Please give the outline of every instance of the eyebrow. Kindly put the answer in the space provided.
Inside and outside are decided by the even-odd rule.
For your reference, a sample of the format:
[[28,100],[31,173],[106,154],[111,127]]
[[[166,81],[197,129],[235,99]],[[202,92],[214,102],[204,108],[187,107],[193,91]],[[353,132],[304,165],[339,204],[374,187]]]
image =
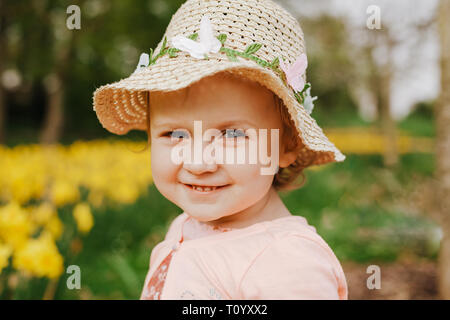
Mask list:
[[[256,127],[254,128],[258,127],[251,122],[247,120],[242,120],[236,119],[238,120],[231,120],[220,123],[213,126],[214,128],[219,129],[232,126],[246,125],[252,127]],[[177,128],[182,127],[184,126],[179,124],[181,123],[159,121],[161,122],[155,121],[156,122],[152,125],[156,128],[163,128],[161,127],[170,128]]]
[[155,123],[153,123],[153,126],[156,128],[165,127],[176,128],[180,126],[179,124],[175,123],[160,121],[161,122],[155,121]]
[[236,127],[237,126],[246,124],[247,126],[256,127],[252,122],[245,120],[229,120],[231,121],[227,121],[222,123],[216,127],[219,128],[234,126]]

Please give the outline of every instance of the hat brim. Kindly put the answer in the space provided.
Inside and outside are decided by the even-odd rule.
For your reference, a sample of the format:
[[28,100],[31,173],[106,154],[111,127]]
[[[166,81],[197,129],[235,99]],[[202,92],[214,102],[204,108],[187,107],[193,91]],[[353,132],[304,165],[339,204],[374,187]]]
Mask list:
[[147,130],[147,92],[156,91],[168,92],[185,88],[203,78],[219,72],[226,71],[257,82],[271,90],[281,98],[286,106],[296,126],[299,136],[305,147],[301,151],[307,159],[312,159],[308,164],[313,165],[343,161],[345,157],[326,136],[316,122],[296,99],[293,93],[272,70],[264,68],[252,61],[240,58],[238,62],[231,61],[225,56],[219,53],[210,55],[208,60],[204,59],[199,60],[182,53],[176,59],[165,56],[159,59],[155,64],[137,71],[127,78],[114,83],[105,85],[97,89],[94,93],[94,109],[100,122],[104,128],[115,134],[122,135],[134,129],[139,130]]

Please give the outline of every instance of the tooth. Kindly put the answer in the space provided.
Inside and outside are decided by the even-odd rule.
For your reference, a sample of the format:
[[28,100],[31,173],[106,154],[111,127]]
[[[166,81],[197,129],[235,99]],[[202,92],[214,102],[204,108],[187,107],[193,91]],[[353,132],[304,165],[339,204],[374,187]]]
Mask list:
[[219,187],[215,186],[198,186],[192,185],[192,188],[197,191],[205,192],[217,190],[216,189]]

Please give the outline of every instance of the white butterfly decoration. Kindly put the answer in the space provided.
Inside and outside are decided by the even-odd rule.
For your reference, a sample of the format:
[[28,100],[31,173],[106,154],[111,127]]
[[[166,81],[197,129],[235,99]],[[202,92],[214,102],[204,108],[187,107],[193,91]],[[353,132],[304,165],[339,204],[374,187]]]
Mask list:
[[214,35],[214,30],[211,23],[210,19],[208,15],[204,15],[201,20],[200,26],[199,37],[199,42],[193,40],[182,36],[175,36],[171,41],[173,47],[182,51],[187,52],[193,57],[199,59],[204,59],[208,53],[218,53],[222,45],[222,44]]

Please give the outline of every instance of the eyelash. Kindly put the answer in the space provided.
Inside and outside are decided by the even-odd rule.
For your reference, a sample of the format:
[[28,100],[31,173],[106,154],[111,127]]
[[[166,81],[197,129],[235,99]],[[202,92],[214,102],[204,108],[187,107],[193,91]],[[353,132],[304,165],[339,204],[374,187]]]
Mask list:
[[247,134],[245,134],[245,131],[238,129],[227,129],[222,131],[223,135],[225,135],[227,131],[235,133],[236,132],[242,133],[242,135],[241,136],[233,137],[234,138],[242,137],[243,136],[244,138],[248,138]]
[[165,137],[170,137],[168,138],[172,137],[173,133],[178,131],[180,132],[187,133],[184,131],[180,130],[177,130],[173,131],[169,131],[165,132],[160,136]]
[[[231,133],[233,133],[237,132],[242,133],[242,135],[237,137],[229,138],[230,139],[241,137],[248,138],[248,137],[247,133],[246,135],[244,130],[236,129],[226,129],[221,131],[223,137],[224,136],[227,134],[227,131]],[[180,130],[177,130],[173,131],[169,131],[165,132],[160,136],[165,137],[172,137],[173,133],[177,131],[179,131],[185,133],[184,131]]]

